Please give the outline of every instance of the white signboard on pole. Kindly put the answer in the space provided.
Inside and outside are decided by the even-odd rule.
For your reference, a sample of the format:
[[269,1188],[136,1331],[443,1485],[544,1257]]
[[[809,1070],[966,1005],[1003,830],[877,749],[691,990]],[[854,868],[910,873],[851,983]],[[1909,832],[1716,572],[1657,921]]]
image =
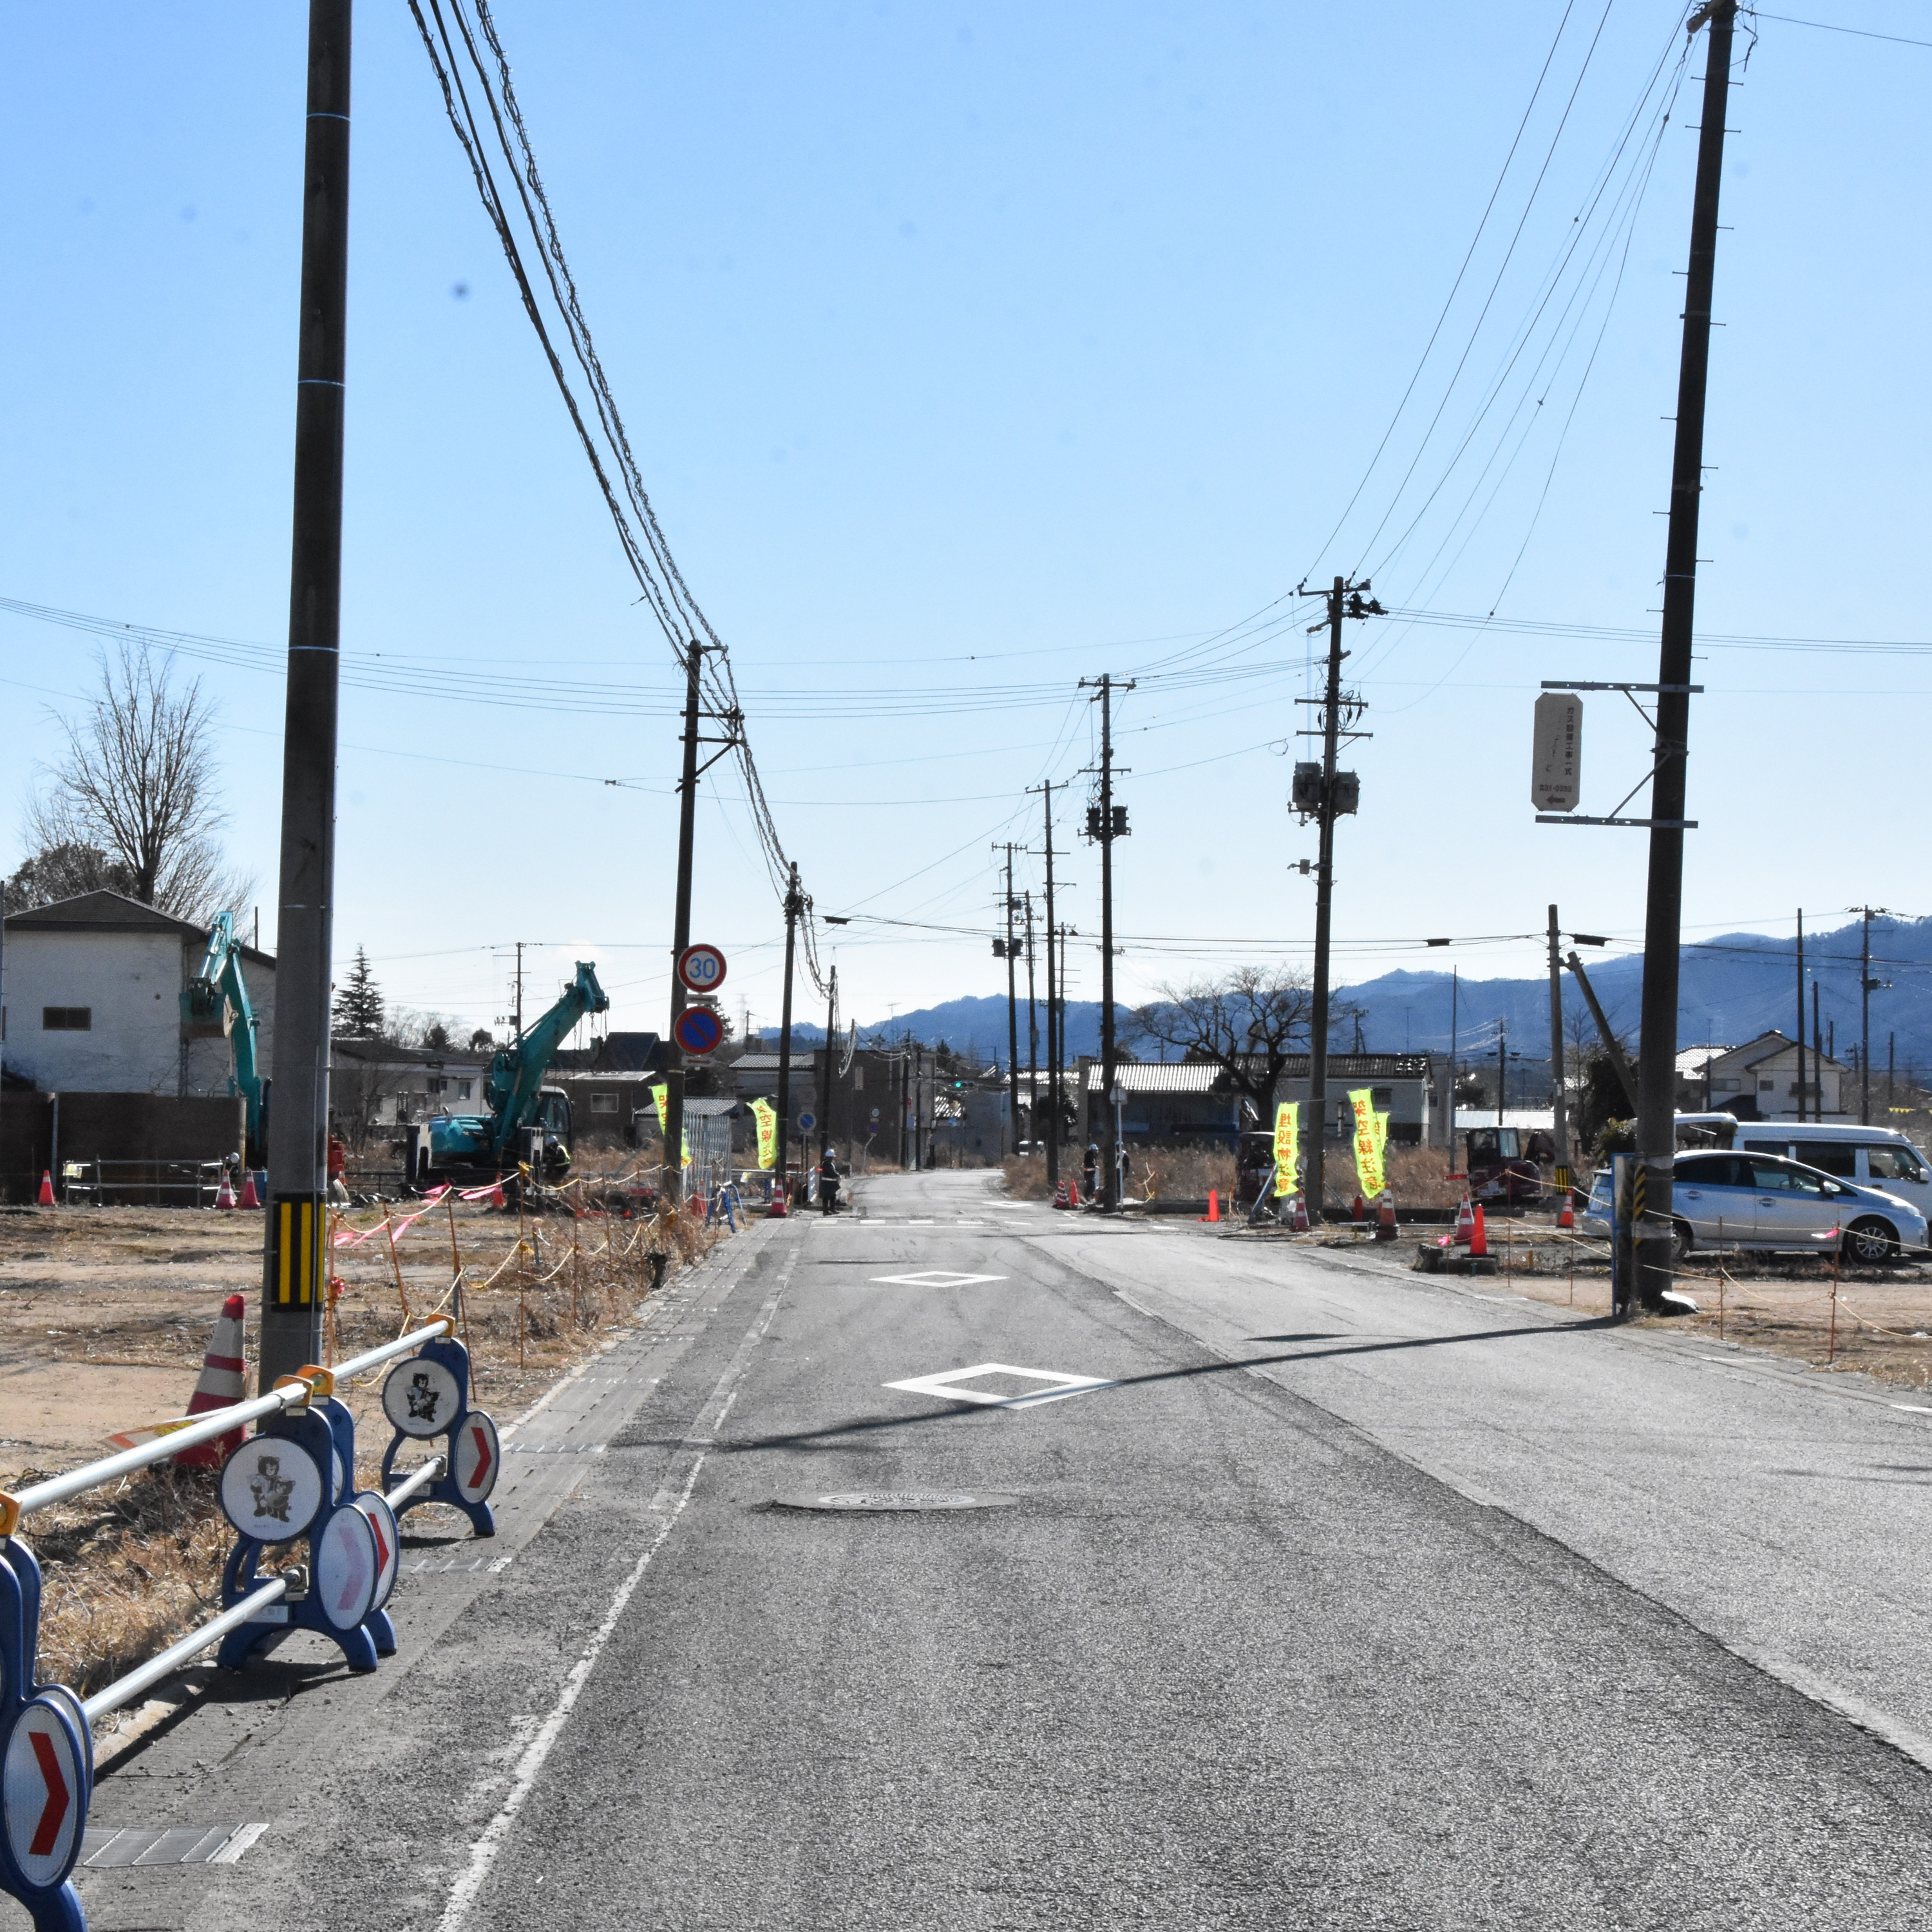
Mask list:
[[1544,692],[1536,700],[1534,716],[1532,800],[1538,811],[1567,812],[1575,810],[1580,797],[1580,762],[1582,704],[1580,697],[1571,693]]

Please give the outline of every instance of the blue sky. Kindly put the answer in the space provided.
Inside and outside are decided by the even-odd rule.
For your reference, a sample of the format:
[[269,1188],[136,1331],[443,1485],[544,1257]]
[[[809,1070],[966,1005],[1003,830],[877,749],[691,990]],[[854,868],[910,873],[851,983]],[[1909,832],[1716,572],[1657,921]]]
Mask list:
[[[607,370],[686,578],[729,643],[782,836],[821,910],[922,922],[830,932],[851,1010],[866,1019],[1004,985],[985,938],[997,891],[992,847],[1040,838],[1033,784],[1072,782],[1091,753],[1081,676],[1142,674],[1120,714],[1132,838],[1118,849],[1124,997],[1238,958],[1306,958],[1313,836],[1288,817],[1285,748],[1301,723],[1304,576],[1367,567],[1392,607],[1630,630],[1631,638],[1401,623],[1357,627],[1349,641],[1374,736],[1358,747],[1364,809],[1340,833],[1336,933],[1344,976],[1419,963],[1412,942],[1539,931],[1552,898],[1584,930],[1635,935],[1642,924],[1640,834],[1537,827],[1527,796],[1529,710],[1539,678],[1652,678],[1700,41],[1667,128],[1644,118],[1664,99],[1682,44],[1678,9],[1638,0],[1453,8],[1022,6],[563,7],[500,0],[496,14]],[[614,1025],[662,1023],[673,877],[675,666],[646,620],[464,169],[406,8],[364,4],[358,19],[338,952],[366,945],[392,998],[470,1022],[507,1012],[512,942],[530,941],[532,984],[547,987],[586,957],[613,990]],[[285,636],[304,11],[291,5],[0,8],[7,462],[0,468],[0,597],[268,646],[258,669],[182,664],[219,693],[231,844],[255,875],[271,939]],[[1931,411],[1916,343],[1925,305],[1931,52],[1768,21],[1734,96],[1713,354],[1700,627],[1714,635],[1911,640],[1928,637],[1924,478]],[[1868,899],[1913,914],[1906,766],[1928,682],[1916,654],[1714,646],[1699,667],[1687,926],[1753,928]],[[695,927],[732,961],[730,1003],[776,1018],[781,922],[728,780],[706,796]],[[0,611],[9,729],[0,855],[17,856],[17,800],[88,677],[89,641]],[[1586,726],[1584,809],[1606,811],[1646,764],[1641,728],[1619,700],[1592,699]],[[1521,141],[1430,361],[1340,536],[1328,541],[1416,368],[1522,122]],[[1075,992],[1096,992],[1098,860],[1079,845],[1064,861]],[[1807,17],[1932,40],[1932,7],[1808,0]],[[1466,974],[1529,969],[1536,948],[1490,939],[1456,954]],[[1432,436],[1418,443],[1492,284],[1486,318]]]

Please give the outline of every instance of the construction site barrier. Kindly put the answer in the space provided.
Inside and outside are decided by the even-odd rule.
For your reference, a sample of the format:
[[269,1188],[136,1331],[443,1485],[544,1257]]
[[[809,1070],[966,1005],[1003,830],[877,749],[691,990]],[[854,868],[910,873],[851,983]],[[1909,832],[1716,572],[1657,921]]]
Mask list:
[[[270,1390],[14,1493],[0,1490],[0,1887],[28,1908],[38,1932],[86,1932],[86,1919],[70,1876],[82,1845],[94,1776],[93,1726],[215,1644],[220,1664],[230,1668],[292,1628],[308,1629],[335,1642],[352,1669],[371,1670],[396,1646],[386,1607],[399,1572],[398,1512],[424,1501],[446,1501],[466,1512],[479,1535],[494,1533],[488,1502],[500,1462],[494,1422],[469,1404],[469,1361],[451,1316],[443,1316],[329,1369],[308,1366]],[[66,1686],[37,1682],[41,1571],[18,1530],[34,1514],[254,1422],[260,1426],[223,1463],[220,1499],[238,1539],[224,1568],[222,1612],[85,1700]],[[382,1490],[356,1491],[354,1416],[334,1394],[338,1382],[392,1363],[383,1392],[383,1409],[397,1430],[383,1462]],[[265,1577],[258,1570],[265,1550],[307,1538],[308,1560]],[[442,1445],[422,1465],[392,1479],[396,1453],[405,1442],[440,1438]]]

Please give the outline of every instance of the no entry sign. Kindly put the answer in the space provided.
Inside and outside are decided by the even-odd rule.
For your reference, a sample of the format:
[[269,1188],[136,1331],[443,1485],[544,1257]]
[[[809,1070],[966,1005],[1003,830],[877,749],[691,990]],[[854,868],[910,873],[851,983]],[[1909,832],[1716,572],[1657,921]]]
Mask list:
[[67,1712],[44,1696],[25,1704],[8,1739],[4,1757],[4,1816],[8,1848],[21,1876],[32,1887],[43,1889],[60,1885],[70,1868],[79,1846],[86,1798],[80,1738]]
[[714,1052],[722,1040],[722,1024],[717,1016],[706,1007],[693,1007],[680,1015],[674,1028],[677,1043],[687,1053],[700,1058]]
[[465,1502],[473,1504],[484,1502],[494,1489],[500,1466],[500,1454],[497,1432],[491,1417],[481,1410],[472,1410],[465,1417],[456,1435],[452,1475],[458,1490]]
[[687,991],[700,994],[714,993],[726,980],[727,962],[721,950],[710,945],[699,944],[688,946],[679,958],[676,970],[679,980]]

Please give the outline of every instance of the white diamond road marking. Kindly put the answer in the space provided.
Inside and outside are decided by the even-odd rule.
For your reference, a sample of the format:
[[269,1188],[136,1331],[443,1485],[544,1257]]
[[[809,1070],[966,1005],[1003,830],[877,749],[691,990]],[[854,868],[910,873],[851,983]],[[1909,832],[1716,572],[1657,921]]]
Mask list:
[[[993,1361],[942,1373],[886,1383],[887,1388],[990,1406],[1033,1406],[1114,1385],[1110,1380],[1036,1370]],[[1039,1390],[1016,1396],[1000,1395],[963,1386],[973,1380],[996,1375],[1033,1380],[1046,1385]]]
[[944,1270],[928,1270],[925,1272],[870,1278],[875,1283],[944,1288],[1003,1281],[1009,1278],[1000,1275],[957,1273]]

